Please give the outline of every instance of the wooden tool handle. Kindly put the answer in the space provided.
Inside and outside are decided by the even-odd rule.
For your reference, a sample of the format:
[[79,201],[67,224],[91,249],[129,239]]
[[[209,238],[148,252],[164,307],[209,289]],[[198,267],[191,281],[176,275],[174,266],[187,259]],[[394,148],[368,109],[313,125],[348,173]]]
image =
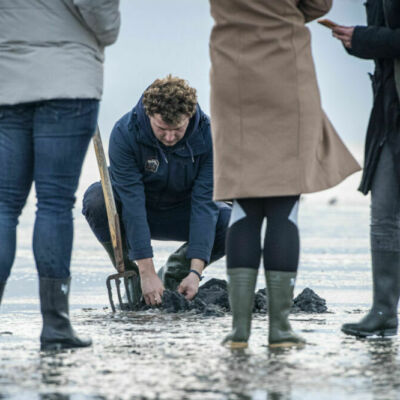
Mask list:
[[104,196],[111,239],[115,258],[116,268],[119,273],[125,272],[125,267],[123,258],[122,241],[118,214],[116,208],[113,192],[108,170],[106,159],[98,126],[97,125],[95,134],[93,137],[93,141],[99,170],[101,178],[101,182]]

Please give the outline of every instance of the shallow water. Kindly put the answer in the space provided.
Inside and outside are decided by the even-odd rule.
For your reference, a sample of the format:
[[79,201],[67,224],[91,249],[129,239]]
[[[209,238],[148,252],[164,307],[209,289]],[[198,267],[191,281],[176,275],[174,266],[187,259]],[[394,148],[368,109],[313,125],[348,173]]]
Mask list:
[[[31,234],[34,211],[32,198],[20,222],[18,255],[4,297],[0,315],[0,399],[78,400],[83,399],[211,399],[247,400],[285,399],[400,399],[399,340],[395,339],[359,340],[345,336],[340,331],[341,323],[359,318],[368,308],[371,287],[369,265],[368,216],[369,211],[367,199],[356,202],[340,202],[332,207],[323,199],[316,202],[308,199],[301,203],[300,221],[302,236],[301,264],[295,294],[308,286],[327,300],[329,314],[295,314],[291,316],[292,326],[307,339],[308,345],[301,350],[272,351],[266,346],[268,324],[266,315],[256,314],[254,319],[250,348],[244,351],[231,351],[218,344],[229,330],[231,319],[229,315],[217,318],[207,318],[189,313],[167,314],[154,310],[137,313],[110,313],[105,287],[105,277],[112,271],[104,253],[93,237],[77,210],[71,305],[71,314],[76,330],[93,338],[93,348],[54,354],[39,353],[39,338],[41,324],[37,295],[37,279],[31,252]],[[178,243],[155,242],[157,262],[160,267]],[[206,269],[206,277],[225,278],[224,259]],[[265,287],[261,268],[257,288]]]

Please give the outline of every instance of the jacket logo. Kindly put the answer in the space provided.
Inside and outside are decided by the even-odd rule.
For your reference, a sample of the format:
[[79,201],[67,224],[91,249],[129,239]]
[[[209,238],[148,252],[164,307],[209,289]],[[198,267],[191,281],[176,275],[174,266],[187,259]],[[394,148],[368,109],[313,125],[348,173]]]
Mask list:
[[159,160],[154,158],[150,158],[152,159],[148,159],[145,164],[145,170],[153,173],[157,172],[157,171],[159,167]]

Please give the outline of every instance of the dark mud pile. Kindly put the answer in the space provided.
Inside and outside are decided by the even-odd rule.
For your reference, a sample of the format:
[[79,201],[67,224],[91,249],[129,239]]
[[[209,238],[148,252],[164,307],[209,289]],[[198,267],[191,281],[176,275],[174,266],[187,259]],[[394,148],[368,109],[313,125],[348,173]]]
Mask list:
[[[225,313],[230,311],[227,287],[227,281],[213,278],[201,286],[196,297],[191,301],[186,300],[184,296],[175,291],[165,290],[163,296],[161,308],[164,312],[171,313],[185,312],[189,311],[206,316],[215,317],[224,316]],[[292,310],[293,313],[299,312],[312,313],[323,313],[327,312],[326,301],[309,288],[305,288],[294,300]],[[255,295],[255,299],[253,312],[258,313],[266,313],[268,310],[268,302],[266,293],[266,289],[260,289]],[[149,307],[142,303],[140,310],[145,310]]]

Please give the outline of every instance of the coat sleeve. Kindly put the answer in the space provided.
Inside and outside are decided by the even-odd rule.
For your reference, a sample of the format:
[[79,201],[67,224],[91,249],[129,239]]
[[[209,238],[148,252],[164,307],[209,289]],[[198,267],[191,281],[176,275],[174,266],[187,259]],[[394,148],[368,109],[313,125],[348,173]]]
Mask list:
[[121,218],[125,229],[129,250],[129,259],[136,260],[153,257],[150,231],[147,220],[147,214],[145,204],[145,196],[143,178],[136,161],[133,151],[129,149],[129,144],[124,141],[121,131],[117,124],[111,133],[109,151],[111,177],[113,188],[121,202],[122,208]]
[[363,59],[396,58],[400,58],[400,29],[391,29],[386,27],[372,26],[364,27],[366,26],[356,26],[353,33],[351,49],[347,50],[350,54]]
[[119,0],[72,0],[75,6],[88,26],[94,33],[100,45],[105,46],[113,44],[117,39],[120,27]]
[[332,0],[300,0],[298,7],[303,14],[307,23],[321,17],[328,13],[332,6]]
[[199,172],[193,186],[191,200],[191,212],[190,225],[189,244],[186,257],[190,259],[197,258],[209,263],[212,250],[215,238],[215,230],[219,212],[217,204],[212,200],[213,196],[213,159],[212,148],[211,144],[209,152],[202,156]]

